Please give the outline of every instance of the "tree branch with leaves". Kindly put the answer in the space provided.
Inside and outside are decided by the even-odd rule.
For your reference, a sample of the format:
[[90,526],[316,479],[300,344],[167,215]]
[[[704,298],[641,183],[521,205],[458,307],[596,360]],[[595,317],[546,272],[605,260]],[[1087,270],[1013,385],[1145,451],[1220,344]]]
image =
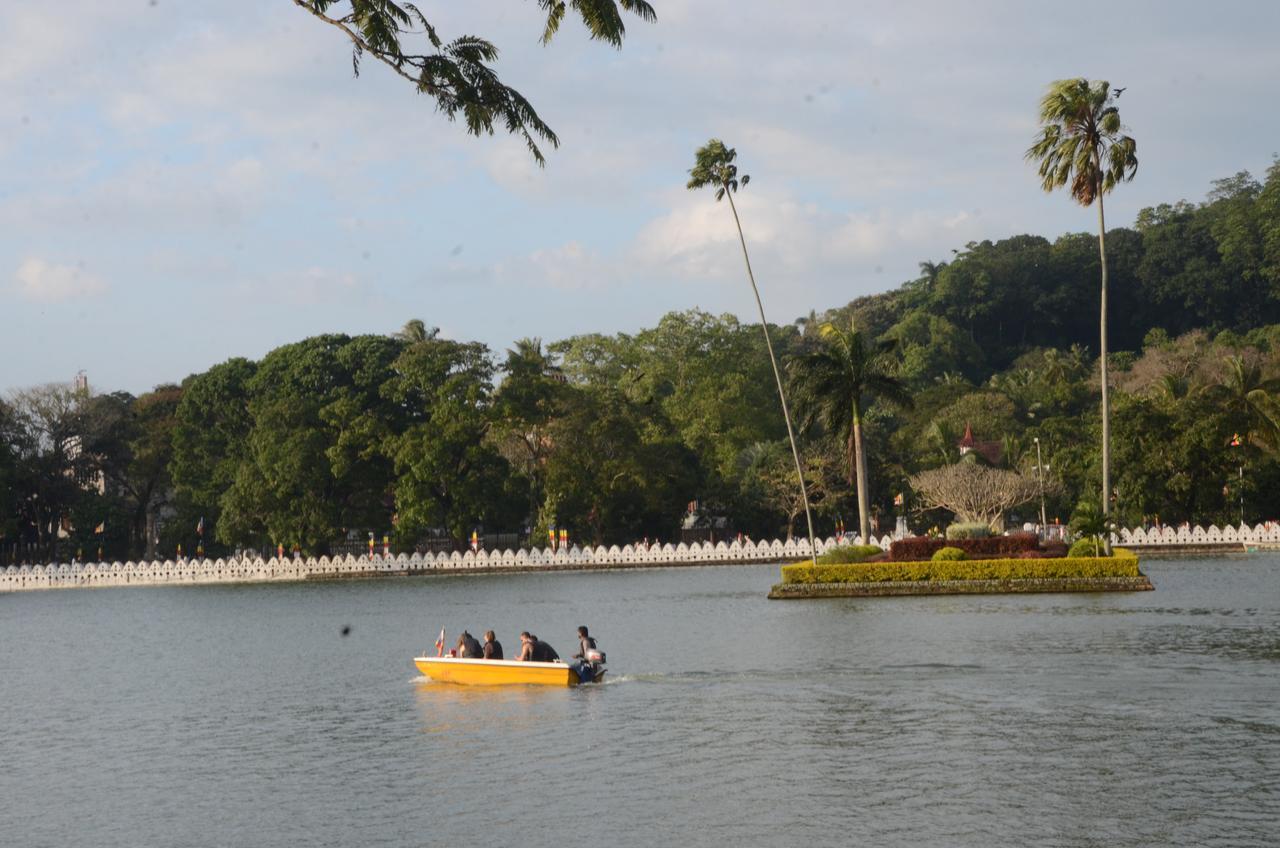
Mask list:
[[[478,36],[465,35],[446,41],[415,5],[384,0],[293,0],[294,4],[343,33],[353,45],[352,70],[358,77],[362,56],[370,55],[435,100],[438,109],[451,121],[461,118],[472,136],[494,135],[496,125],[522,138],[537,163],[546,164],[540,143],[559,146],[559,139],[526,98],[514,88],[505,84],[490,66],[500,56],[496,45]],[[570,7],[581,17],[592,38],[620,48],[626,32],[622,12],[630,12],[649,23],[656,19],[655,10],[644,0],[536,0],[547,16],[541,39],[543,44],[550,43]],[[417,48],[406,45],[415,43],[423,45]]]

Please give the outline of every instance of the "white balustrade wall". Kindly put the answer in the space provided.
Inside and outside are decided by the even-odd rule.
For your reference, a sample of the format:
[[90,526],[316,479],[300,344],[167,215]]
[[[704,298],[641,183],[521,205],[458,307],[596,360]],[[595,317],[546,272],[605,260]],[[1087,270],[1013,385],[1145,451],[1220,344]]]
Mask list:
[[[376,556],[343,557],[190,559],[141,562],[60,563],[14,566],[0,570],[0,592],[60,588],[198,584],[285,581],[374,574],[459,573],[481,569],[561,569],[726,564],[787,561],[810,556],[808,539],[626,546],[572,547],[568,550],[531,550]],[[1116,544],[1142,546],[1280,544],[1280,524],[1273,522],[1255,527],[1126,529],[1112,535]],[[846,537],[842,543],[834,538],[817,540],[818,554],[842,544],[861,544],[859,537]],[[894,537],[887,535],[870,542],[887,550]]]

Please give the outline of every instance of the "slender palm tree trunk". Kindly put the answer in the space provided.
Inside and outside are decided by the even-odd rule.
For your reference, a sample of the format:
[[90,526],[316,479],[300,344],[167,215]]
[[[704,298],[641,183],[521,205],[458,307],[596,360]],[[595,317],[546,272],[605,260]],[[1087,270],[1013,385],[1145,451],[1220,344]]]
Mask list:
[[861,544],[865,545],[871,544],[866,469],[861,417],[859,413],[855,413],[853,424],[858,502]]
[[1104,536],[1104,543],[1108,556],[1111,552],[1110,533],[1110,513],[1111,489],[1110,466],[1110,416],[1107,329],[1108,276],[1105,246],[1105,218],[1100,176],[1097,197],[1099,216],[1099,240],[1101,267],[1100,328],[1100,369],[1101,391],[1102,443],[1102,513],[1107,526]]
[[816,565],[816,545],[813,524],[801,462],[778,365],[769,334],[767,321],[759,291],[750,264],[747,248],[732,193],[726,184],[723,189],[731,207],[739,235],[745,263],[761,319],[761,325],[775,378],[794,461],[807,523],[812,562]]

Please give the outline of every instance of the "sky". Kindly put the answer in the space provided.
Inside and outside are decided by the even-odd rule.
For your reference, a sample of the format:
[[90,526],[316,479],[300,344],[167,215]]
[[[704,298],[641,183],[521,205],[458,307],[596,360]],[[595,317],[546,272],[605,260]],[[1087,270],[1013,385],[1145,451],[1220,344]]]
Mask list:
[[320,333],[389,333],[416,317],[458,340],[480,340],[499,353],[520,338],[638,331],[669,311],[694,308],[756,320],[730,212],[707,192],[684,189],[695,149],[714,136],[734,147],[750,183],[737,200],[770,321],[781,324],[914,279],[922,260],[944,260],[971,240],[1096,230],[1096,212],[1042,191],[1024,152],[1035,136],[1037,103],[1051,80],[1083,76],[1125,87],[1117,106],[1138,144],[1139,172],[1107,198],[1108,225],[1130,225],[1140,208],[1182,199],[1202,201],[1213,181],[1246,169],[1261,177],[1279,148],[1280,4],[1267,2],[1078,2],[1071,4],[929,0],[914,2],[655,0],[656,24],[630,17],[622,50],[589,40],[580,22],[568,20],[549,46],[539,44],[543,18],[531,0],[478,3],[417,2],[444,37],[478,33],[502,50],[495,70],[529,99],[562,140],[540,169],[515,137],[472,138],[393,73],[367,58],[357,79],[343,35],[285,0],[62,0],[12,5],[0,34],[0,392],[87,374],[95,390],[142,392],[237,356],[258,359],[274,347]]

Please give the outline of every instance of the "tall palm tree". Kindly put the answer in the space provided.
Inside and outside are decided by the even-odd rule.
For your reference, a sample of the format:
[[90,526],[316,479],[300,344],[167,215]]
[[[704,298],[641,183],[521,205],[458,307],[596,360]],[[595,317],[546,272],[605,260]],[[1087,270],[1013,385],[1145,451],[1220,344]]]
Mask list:
[[740,185],[745,188],[751,178],[747,174],[739,178],[736,163],[736,149],[728,148],[720,139],[711,139],[707,144],[697,150],[687,187],[691,191],[710,186],[715,188],[715,201],[728,198],[740,240],[748,275],[758,308],[766,345],[772,366],[789,439],[806,518],[810,543],[811,558],[816,566],[816,546],[812,518],[800,456],[777,360],[773,348],[762,300],[752,270],[740,221],[733,198]]
[[874,342],[864,335],[851,319],[848,332],[829,322],[821,326],[820,335],[824,343],[820,349],[793,359],[788,367],[805,413],[806,424],[816,421],[843,441],[848,482],[852,487],[856,483],[861,537],[865,543],[869,538],[870,530],[865,453],[863,445],[863,417],[873,398],[878,396],[896,407],[912,409],[913,400],[905,384],[894,376],[891,355],[897,343],[896,337]]
[[1124,131],[1109,82],[1078,79],[1058,80],[1051,84],[1040,105],[1041,132],[1024,157],[1039,164],[1038,170],[1044,190],[1050,192],[1069,183],[1071,197],[1085,207],[1097,200],[1101,265],[1100,348],[1102,440],[1102,489],[1101,508],[1104,519],[1110,514],[1110,413],[1107,359],[1107,274],[1103,196],[1119,182],[1132,180],[1137,170],[1136,141]]

